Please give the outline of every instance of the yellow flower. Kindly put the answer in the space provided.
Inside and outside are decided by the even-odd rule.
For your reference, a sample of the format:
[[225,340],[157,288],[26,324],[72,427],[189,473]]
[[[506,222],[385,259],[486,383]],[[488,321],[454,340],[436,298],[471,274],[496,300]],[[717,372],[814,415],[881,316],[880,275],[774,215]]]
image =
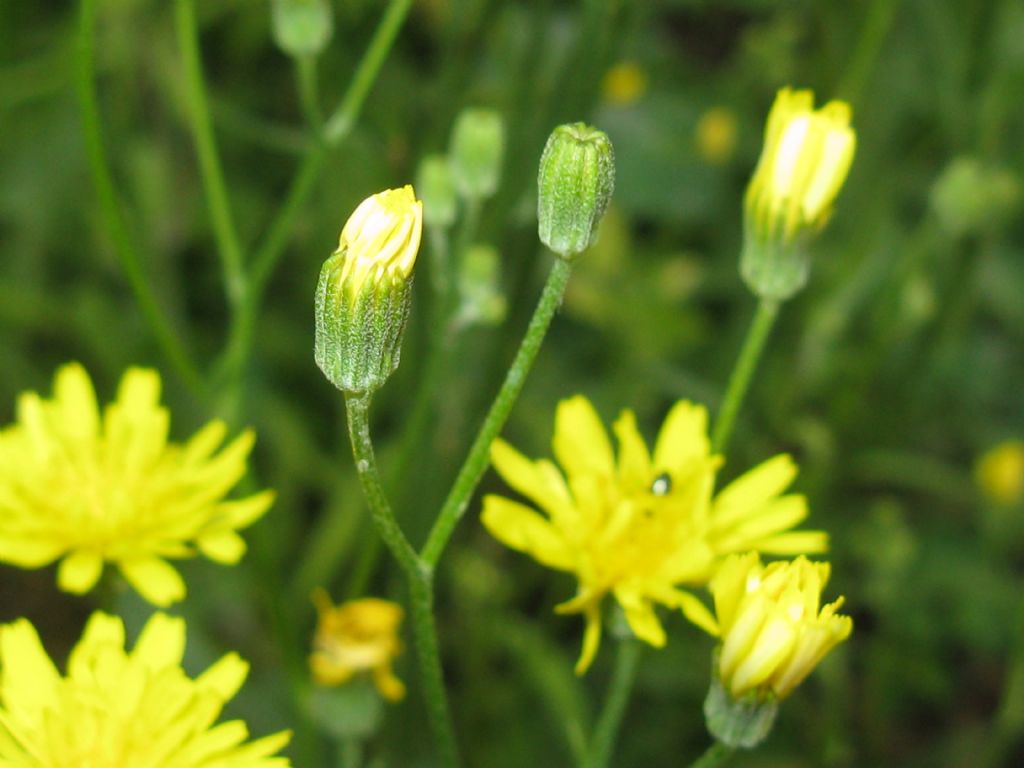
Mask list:
[[722,460],[710,452],[705,408],[682,400],[669,413],[651,456],[637,429],[635,415],[626,409],[612,427],[620,443],[617,461],[603,425],[589,401],[579,395],[561,402],[556,413],[553,449],[565,475],[549,460],[530,461],[499,439],[491,447],[491,462],[510,486],[538,506],[543,514],[515,501],[491,494],[484,499],[482,522],[493,535],[509,547],[527,553],[546,566],[576,574],[579,584],[578,595],[555,609],[562,613],[583,613],[587,623],[577,672],[585,672],[597,650],[601,629],[601,601],[610,592],[618,601],[635,636],[657,647],[663,646],[666,637],[652,603],[680,609],[690,620],[708,629],[715,622],[697,597],[677,587],[707,585],[722,555],[752,549],[780,555],[822,551],[827,544],[824,532],[788,530],[807,517],[806,499],[798,495],[781,495],[795,477],[796,469],[789,456],[779,455],[743,475],[713,496],[715,474]]
[[369,280],[375,284],[380,282],[397,283],[406,281],[410,276],[416,260],[422,232],[422,202],[416,200],[412,185],[407,185],[399,189],[391,189],[371,196],[362,202],[352,214],[342,229],[337,252],[342,255],[343,265],[338,279],[353,299],[358,296],[364,283]]
[[392,663],[401,651],[398,629],[403,617],[403,609],[396,604],[382,599],[366,598],[350,601],[335,607],[324,590],[317,590],[314,597],[319,616],[310,662],[311,671],[315,681],[322,685],[341,685],[360,672],[371,672],[376,686],[382,696],[391,701],[401,700],[405,694],[405,685],[393,674]]
[[832,101],[818,110],[813,109],[813,93],[807,90],[795,91],[785,87],[778,94],[768,117],[762,154],[746,194],[745,209],[748,227],[756,231],[761,239],[790,241],[802,230],[819,228],[825,221],[852,163],[856,143],[855,134],[850,126],[851,108],[846,102]]
[[736,114],[731,110],[724,107],[714,107],[703,113],[698,121],[695,134],[698,151],[702,158],[713,164],[722,164],[728,161],[732,157],[736,144],[738,128]]
[[235,720],[214,725],[225,703],[237,693],[248,673],[248,664],[230,652],[193,680],[181,668],[186,632],[184,620],[157,613],[149,619],[131,652],[125,652],[125,631],[121,619],[99,612],[92,614],[81,639],[69,656],[66,675],[62,677],[42,646],[35,628],[25,618],[0,628],[0,764],[40,768],[283,768],[291,764],[286,757],[271,757],[287,744],[291,733],[284,731],[245,744],[248,734],[245,723]]
[[637,63],[630,61],[624,61],[616,64],[607,71],[602,82],[602,94],[608,103],[619,106],[626,106],[634,103],[640,99],[647,90],[648,79],[646,73]]
[[106,562],[116,563],[126,580],[150,602],[162,606],[181,599],[187,590],[179,572],[164,559],[192,556],[196,549],[215,561],[231,565],[240,559],[246,547],[237,531],[261,517],[273,501],[273,492],[265,491],[236,501],[223,499],[244,474],[254,437],[248,430],[217,452],[227,432],[223,422],[211,421],[183,445],[167,442],[170,414],[159,405],[160,379],[156,370],[130,368],[122,378],[116,400],[100,415],[91,379],[81,366],[73,362],[58,369],[52,400],[31,392],[22,393],[17,404],[17,422],[0,432],[0,560],[25,568],[38,568],[60,559],[57,584],[66,591],[82,594],[94,587]]
[[975,470],[975,477],[978,485],[990,501],[1001,506],[1012,506],[1024,498],[1024,441],[1016,440],[1006,440],[991,448],[980,457]]
[[821,593],[830,575],[829,563],[812,563],[802,556],[790,562],[776,562],[763,567],[756,552],[732,556],[723,563],[711,584],[722,645],[718,657],[718,675],[723,685],[735,699],[755,690],[761,697],[771,694],[781,699],[787,696],[812,670],[833,647],[847,638],[852,630],[852,619],[837,613],[844,598],[820,607]]

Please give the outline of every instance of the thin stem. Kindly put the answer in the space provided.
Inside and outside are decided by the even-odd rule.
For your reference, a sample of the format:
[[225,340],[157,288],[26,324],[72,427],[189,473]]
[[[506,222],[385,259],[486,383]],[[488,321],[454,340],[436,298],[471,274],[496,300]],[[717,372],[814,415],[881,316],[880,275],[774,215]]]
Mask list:
[[375,525],[381,538],[405,572],[410,592],[411,619],[423,690],[431,725],[444,766],[458,766],[458,753],[448,705],[439,653],[433,609],[433,569],[416,554],[398,525],[382,488],[369,430],[368,413],[370,394],[347,394],[345,398],[351,442],[357,471]]
[[640,641],[630,638],[619,641],[615,666],[605,703],[593,733],[584,763],[585,768],[604,768],[610,764],[615,743],[634,683],[642,649]]
[[103,142],[98,99],[95,80],[95,55],[96,0],[82,0],[80,7],[80,20],[77,51],[76,85],[90,170],[98,198],[100,215],[134,296],[161,349],[183,381],[195,395],[203,389],[202,378],[171,325],[160,308],[142,269],[138,252],[123,216],[109,161]]
[[176,24],[179,48],[183,59],[190,126],[196,146],[201,175],[224,275],[225,287],[230,305],[234,311],[245,301],[246,279],[242,258],[242,250],[231,211],[226,184],[212,126],[201,59],[194,0],[175,0]]
[[706,750],[704,754],[691,764],[690,768],[716,768],[724,764],[733,753],[733,749],[717,741]]
[[429,720],[439,751],[442,765],[453,768],[460,763],[443,676],[434,615],[434,599],[432,571],[426,570],[418,577],[413,577],[409,579],[412,629]]
[[357,119],[366,98],[399,32],[412,4],[412,0],[392,0],[376,31],[368,49],[364,55],[338,108],[329,120],[325,128],[325,137],[329,143],[335,143],[348,134]]
[[754,372],[778,313],[779,302],[761,299],[738,358],[729,380],[726,392],[715,423],[712,442],[712,450],[717,453],[725,450],[737,415],[744,399]]
[[301,104],[309,127],[315,136],[319,136],[322,130],[323,120],[319,100],[319,93],[317,60],[315,56],[307,55],[295,58],[296,75]]
[[465,512],[471,496],[487,467],[490,446],[504,425],[532,366],[554,314],[560,305],[571,271],[571,262],[557,256],[548,277],[541,296],[516,355],[466,458],[421,552],[422,559],[431,566],[436,565],[459,520]]
[[425,571],[422,563],[398,524],[382,488],[369,429],[368,411],[370,400],[370,394],[346,394],[345,399],[348,421],[348,427],[357,473],[371,513],[372,520],[382,540],[410,579],[419,579]]

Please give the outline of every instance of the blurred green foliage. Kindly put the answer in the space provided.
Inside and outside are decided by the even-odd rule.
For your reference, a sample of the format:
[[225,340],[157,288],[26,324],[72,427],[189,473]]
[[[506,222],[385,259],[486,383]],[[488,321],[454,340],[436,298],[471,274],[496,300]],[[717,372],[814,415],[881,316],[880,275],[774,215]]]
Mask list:
[[[239,568],[188,564],[189,668],[196,671],[229,647],[253,662],[252,678],[231,707],[258,735],[286,725],[297,730],[291,751],[297,766],[333,765],[337,729],[320,729],[324,714],[359,706],[357,697],[333,703],[310,689],[305,673],[315,585],[403,599],[395,568],[376,552],[351,465],[339,396],[312,364],[312,297],[318,270],[352,209],[370,193],[411,181],[421,157],[446,151],[455,117],[466,107],[493,108],[506,122],[501,188],[482,205],[474,241],[497,250],[507,318],[461,329],[419,445],[405,460],[400,445],[430,343],[430,280],[421,278],[400,370],[376,398],[374,418],[382,461],[399,514],[414,543],[420,543],[518,341],[548,261],[536,240],[534,178],[544,138],[560,121],[585,120],[608,132],[616,148],[618,186],[597,247],[579,259],[564,305],[505,433],[530,455],[548,455],[554,405],[576,391],[589,395],[609,421],[623,407],[634,408],[650,437],[672,401],[688,397],[716,407],[755,303],[737,277],[741,194],[759,151],[764,116],[777,88],[789,84],[852,103],[859,151],[831,223],[817,245],[810,285],[783,313],[738,424],[724,479],[783,449],[797,456],[814,526],[832,533],[833,595],[846,594],[855,634],[784,706],[767,746],[734,762],[752,766],[1010,766],[1024,761],[1024,506],[996,509],[972,485],[972,464],[991,444],[1024,434],[1024,232],[1020,206],[1024,152],[1024,6],[1014,0],[889,0],[797,2],[419,0],[414,6],[351,134],[327,152],[322,174],[294,220],[261,308],[236,420],[257,428],[255,476],[280,493],[276,507],[250,532],[251,552]],[[54,368],[72,358],[87,365],[105,401],[126,365],[160,367],[178,439],[225,407],[215,389],[191,393],[160,352],[123,275],[91,181],[75,87],[78,16],[73,3],[14,1],[0,6],[0,418],[9,423],[18,391],[48,390]],[[574,585],[490,540],[475,521],[475,503],[441,565],[437,615],[456,724],[471,766],[569,765],[582,748],[611,672],[609,646],[582,681],[571,675],[582,622],[551,613]],[[100,3],[95,52],[102,127],[123,214],[158,303],[204,372],[212,369],[226,336],[225,288],[188,126],[184,79],[170,2],[107,0]],[[206,0],[199,5],[203,61],[231,204],[247,258],[270,226],[298,165],[314,146],[292,63],[273,43],[269,2]],[[711,641],[677,616],[669,619],[669,647],[645,654],[615,765],[680,765],[697,756],[708,743],[699,708],[708,684]],[[2,568],[2,616],[33,618],[57,657],[76,638],[87,607],[55,591],[53,575]],[[382,2],[333,2],[334,35],[318,62],[320,107],[328,114],[344,91],[381,16]],[[413,695],[385,711],[381,730],[364,746],[369,765],[430,766],[431,746],[408,652],[398,666]],[[735,117],[735,147],[703,152],[697,125],[713,108]],[[148,609],[125,594],[119,607],[138,626]],[[629,88],[605,76],[624,62],[632,73]],[[352,730],[377,716],[359,709]]]

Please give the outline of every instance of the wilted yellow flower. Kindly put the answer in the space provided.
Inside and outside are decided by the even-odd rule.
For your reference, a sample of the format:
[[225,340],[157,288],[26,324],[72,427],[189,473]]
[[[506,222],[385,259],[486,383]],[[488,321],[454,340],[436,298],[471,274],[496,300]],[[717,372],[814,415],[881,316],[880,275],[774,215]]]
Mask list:
[[1024,499],[1024,441],[1016,440],[1007,440],[992,447],[980,457],[975,470],[976,482],[989,500],[1001,506],[1011,506]]
[[795,91],[785,88],[779,91],[768,118],[762,154],[746,194],[746,215],[755,229],[767,239],[791,240],[800,230],[819,227],[826,219],[851,166],[856,142],[855,133],[850,126],[851,108],[846,102],[832,101],[816,111],[813,107],[813,93],[808,90]]
[[186,629],[184,620],[157,613],[150,618],[131,652],[125,652],[125,630],[121,619],[99,612],[92,614],[81,639],[69,656],[66,675],[62,677],[45,651],[34,627],[25,618],[0,628],[0,761],[3,765],[48,768],[282,768],[291,765],[287,758],[272,756],[287,744],[291,733],[284,731],[244,744],[249,734],[244,722],[236,720],[213,725],[225,703],[235,695],[247,676],[248,664],[230,652],[193,680],[181,668]]
[[722,643],[718,657],[717,673],[723,686],[735,699],[753,691],[783,699],[801,682],[833,647],[847,638],[852,630],[852,619],[837,613],[844,598],[821,607],[821,593],[830,575],[830,564],[821,562],[812,563],[802,556],[790,562],[775,562],[763,567],[756,552],[731,556],[722,564],[710,585]]
[[255,438],[248,430],[217,452],[227,433],[224,422],[211,421],[183,445],[167,442],[171,414],[159,404],[161,379],[155,370],[131,368],[123,375],[116,400],[100,414],[90,377],[78,363],[61,366],[55,377],[53,398],[48,400],[31,391],[20,395],[16,423],[0,431],[0,560],[26,568],[42,567],[59,559],[58,585],[67,592],[85,593],[97,583],[105,562],[115,563],[129,583],[150,602],[163,606],[183,598],[187,590],[179,572],[164,559],[188,557],[198,551],[216,561],[231,565],[239,560],[247,547],[237,532],[262,516],[273,502],[273,492],[265,491],[236,501],[223,499],[246,472],[246,462]]
[[723,107],[713,107],[702,114],[698,121],[695,133],[697,148],[702,158],[710,163],[717,164],[726,163],[732,156],[737,142],[738,125],[735,113],[730,109]]
[[343,265],[338,279],[352,297],[358,296],[365,281],[395,283],[407,280],[412,272],[420,244],[422,228],[422,203],[416,199],[411,184],[401,188],[388,190],[368,197],[354,211],[342,229],[337,252],[342,256]]
[[646,73],[635,61],[622,61],[612,66],[606,73],[602,82],[602,93],[606,101],[614,105],[623,106],[633,104],[643,96],[647,89],[648,79]]
[[319,590],[313,595],[319,616],[310,662],[311,671],[315,681],[322,685],[341,685],[360,672],[370,672],[378,690],[384,698],[393,701],[401,700],[405,694],[405,686],[394,674],[391,664],[401,651],[398,629],[403,618],[403,608],[392,602],[372,597],[354,600],[335,606],[324,590]]
[[722,555],[751,549],[780,555],[823,551],[828,541],[821,531],[789,531],[808,515],[803,495],[781,495],[795,477],[796,469],[789,456],[779,455],[743,475],[713,496],[715,474],[723,459],[710,453],[705,408],[682,400],[669,413],[651,456],[637,429],[634,413],[626,409],[612,427],[620,443],[617,461],[604,427],[590,402],[580,395],[560,402],[556,413],[553,449],[565,475],[549,460],[530,461],[499,439],[491,447],[491,463],[511,487],[535,503],[542,512],[496,494],[485,497],[482,518],[487,529],[507,546],[529,554],[547,567],[575,573],[579,583],[578,596],[557,607],[559,613],[584,613],[587,625],[577,672],[585,671],[597,651],[601,629],[601,601],[610,592],[618,601],[635,636],[657,647],[665,644],[665,633],[652,604],[680,608],[689,619],[708,629],[715,622],[697,597],[679,588],[707,585]]

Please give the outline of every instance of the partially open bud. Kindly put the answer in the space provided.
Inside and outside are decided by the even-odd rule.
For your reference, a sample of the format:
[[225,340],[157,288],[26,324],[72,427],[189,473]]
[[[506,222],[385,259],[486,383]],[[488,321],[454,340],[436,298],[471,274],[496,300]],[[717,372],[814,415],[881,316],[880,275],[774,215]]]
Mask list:
[[338,249],[324,262],[317,288],[315,314],[315,357],[317,364],[332,383],[344,392],[372,392],[379,388],[399,364],[401,341],[411,302],[412,274],[421,238],[422,224],[422,203],[416,199],[412,186],[407,185],[400,189],[388,190],[367,198],[350,217],[341,232]]
[[295,57],[319,55],[329,43],[333,32],[333,18],[330,3],[326,0],[273,0],[272,9],[272,32],[275,43],[289,55]]
[[501,115],[493,110],[481,109],[466,109],[458,116],[453,129],[449,154],[452,174],[459,193],[469,199],[483,199],[492,196],[497,190],[503,161],[505,138],[505,127]]
[[553,251],[564,258],[570,259],[595,243],[598,226],[610,202],[614,188],[615,172],[613,146],[605,133],[583,123],[575,123],[558,126],[549,137],[541,158],[538,179],[538,229],[540,240]]
[[846,639],[852,631],[852,619],[838,613],[843,598],[821,607],[821,593],[829,577],[829,563],[812,562],[801,556],[790,562],[776,562],[763,567],[757,553],[730,556],[720,567],[709,587],[713,595],[721,645],[716,653],[714,679],[705,707],[708,728],[716,738],[732,747],[752,747],[766,735],[774,716],[774,702],[785,698],[805,678],[833,647]]
[[788,299],[806,284],[809,266],[806,241],[823,226],[831,213],[833,203],[849,171],[855,150],[856,138],[850,125],[851,109],[845,102],[833,101],[818,110],[813,110],[813,94],[809,91],[793,91],[786,87],[778,93],[768,118],[762,155],[747,190],[744,205],[744,245],[741,261],[741,274],[748,286],[762,298],[780,300]]

